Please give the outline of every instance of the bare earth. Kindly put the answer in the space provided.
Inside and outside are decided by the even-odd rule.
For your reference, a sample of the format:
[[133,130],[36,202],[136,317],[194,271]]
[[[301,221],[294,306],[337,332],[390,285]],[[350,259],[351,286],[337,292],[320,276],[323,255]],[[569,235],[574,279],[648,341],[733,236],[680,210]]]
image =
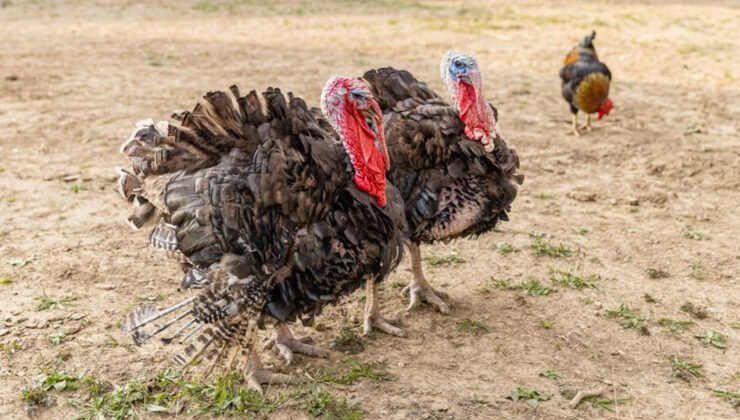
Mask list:
[[[362,408],[366,418],[562,418],[719,419],[740,418],[731,398],[721,398],[713,390],[740,392],[740,74],[740,8],[734,2],[689,4],[664,0],[648,6],[629,2],[456,2],[290,3],[270,6],[249,2],[157,1],[145,6],[126,1],[3,1],[0,10],[0,279],[0,288],[0,418],[26,418],[20,391],[48,367],[97,376],[117,384],[149,376],[167,367],[172,350],[153,343],[137,349],[115,326],[126,312],[149,297],[169,304],[184,296],[175,289],[182,273],[177,265],[147,248],[147,231],[132,232],[123,222],[129,210],[115,192],[115,167],[126,164],[117,149],[139,118],[166,118],[172,111],[190,108],[206,92],[238,83],[244,91],[278,85],[316,104],[323,82],[333,74],[360,75],[368,68],[388,65],[409,70],[442,93],[437,61],[448,48],[467,49],[478,58],[490,100],[498,107],[505,137],[519,152],[526,181],[502,230],[477,239],[425,247],[427,278],[450,296],[455,312],[447,317],[426,307],[407,314],[397,286],[411,279],[406,261],[384,286],[384,311],[402,317],[409,339],[374,334],[356,360],[383,362],[393,381],[362,380],[351,386],[329,386],[330,393]],[[617,108],[588,135],[578,138],[568,135],[570,116],[557,76],[563,57],[591,28],[597,29],[596,49],[615,75],[611,95]],[[321,315],[324,331],[295,327],[326,348],[363,305],[359,294]],[[570,409],[567,390],[603,388],[603,399],[628,399],[608,410],[586,403]],[[595,288],[574,289],[551,280],[551,269],[600,277]],[[537,409],[505,398],[518,386],[550,395]],[[702,365],[699,376],[687,382],[673,375],[671,356]],[[74,417],[79,410],[65,403],[65,393],[56,393],[57,405],[38,411],[43,418]],[[536,232],[547,234],[539,241],[570,248],[570,257],[535,256]],[[543,297],[499,286],[507,279],[512,286],[535,279],[555,291]],[[624,304],[646,320],[635,328],[623,328],[624,318],[610,318],[607,313]],[[331,361],[297,357],[294,371],[326,367],[346,357],[337,352]],[[78,298],[64,307],[37,311],[41,294]],[[307,418],[303,403],[285,404],[272,414],[277,418]],[[686,301],[706,310],[708,317],[696,320],[680,309]],[[719,348],[694,337],[710,331],[727,336]],[[488,328],[475,336],[459,322],[467,318]],[[661,319],[694,320],[684,329],[668,326]],[[265,361],[282,369],[282,361],[270,352]],[[650,268],[667,272],[668,278],[649,278]],[[60,330],[66,334],[57,346],[49,337]],[[273,386],[268,397],[294,390]],[[554,380],[540,375],[549,369],[558,372]],[[501,254],[504,242],[519,251]],[[449,265],[431,265],[455,254]]]

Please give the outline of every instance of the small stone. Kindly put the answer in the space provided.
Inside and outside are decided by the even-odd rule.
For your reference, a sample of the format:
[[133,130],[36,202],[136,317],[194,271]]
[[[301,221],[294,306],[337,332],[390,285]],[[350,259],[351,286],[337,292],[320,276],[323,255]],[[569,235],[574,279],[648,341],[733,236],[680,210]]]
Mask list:
[[444,412],[448,411],[450,407],[448,403],[444,401],[437,401],[433,403],[432,403],[430,408],[434,411]]
[[398,362],[398,367],[401,368],[405,368],[405,363],[403,362]]
[[594,307],[598,309],[599,309],[603,308],[603,304],[599,301],[595,301],[597,302],[594,302]]
[[72,314],[68,316],[70,317],[67,317],[71,320],[79,320],[85,318],[86,316],[85,314],[75,313]]
[[113,290],[117,287],[115,285],[103,283],[99,283],[101,284],[97,284],[95,287],[102,290]]
[[62,331],[66,336],[74,335],[75,334],[81,330],[81,326],[79,325],[68,325],[63,328]]
[[1,329],[0,330],[0,337],[7,335],[10,331],[9,329],[5,328]]

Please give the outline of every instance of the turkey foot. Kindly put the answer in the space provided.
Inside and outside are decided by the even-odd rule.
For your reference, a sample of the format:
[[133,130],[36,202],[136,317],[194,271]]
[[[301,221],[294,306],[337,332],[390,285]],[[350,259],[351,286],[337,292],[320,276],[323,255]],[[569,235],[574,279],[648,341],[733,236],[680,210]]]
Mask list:
[[366,279],[366,301],[363,328],[363,334],[367,335],[375,328],[385,333],[401,337],[407,337],[405,330],[391,324],[398,323],[398,320],[386,319],[380,315],[379,306],[377,299],[377,286],[372,275]]
[[253,346],[252,346],[244,374],[248,388],[257,392],[262,396],[264,396],[263,384],[295,384],[299,382],[298,379],[286,374],[276,373],[263,368],[260,360]]
[[410,302],[407,311],[411,311],[415,307],[419,306],[421,302],[425,302],[430,305],[443,314],[450,314],[450,306],[442,300],[448,297],[446,293],[436,291],[429,285],[424,276],[422,269],[422,265],[419,244],[409,244],[411,259],[413,278],[409,285],[402,290],[402,296],[410,295]]
[[319,347],[308,344],[312,339],[309,337],[294,338],[287,325],[281,323],[275,326],[275,330],[271,339],[265,345],[263,349],[270,349],[274,347],[286,362],[289,366],[293,361],[294,357],[294,353],[298,353],[313,357],[326,358],[330,358],[330,352]]

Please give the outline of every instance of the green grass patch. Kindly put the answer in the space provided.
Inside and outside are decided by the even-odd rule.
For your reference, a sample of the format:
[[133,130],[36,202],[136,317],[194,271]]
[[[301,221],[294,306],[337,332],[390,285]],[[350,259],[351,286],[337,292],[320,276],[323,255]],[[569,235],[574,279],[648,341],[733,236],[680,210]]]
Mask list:
[[0,278],[0,284],[6,285],[9,284],[13,283],[14,281],[11,277],[7,276],[3,276],[1,277]]
[[474,292],[480,294],[487,294],[491,293],[495,290],[516,290],[520,288],[519,286],[515,284],[509,279],[497,279],[493,277],[483,285],[475,289]]
[[48,337],[53,346],[58,346],[63,341],[66,336],[64,332],[62,331],[56,331],[51,333],[50,333]]
[[701,371],[703,365],[682,359],[676,356],[669,356],[668,359],[672,369],[672,376],[676,377],[687,382],[703,377],[705,376]]
[[598,408],[609,411],[614,411],[614,407],[618,405],[622,405],[626,403],[631,400],[631,396],[623,397],[607,398],[599,396],[594,396],[590,397],[584,398],[583,402],[587,402],[591,404],[594,408]]
[[79,192],[87,190],[89,188],[84,184],[80,184],[74,183],[76,184],[71,185],[70,190],[74,193],[79,193]]
[[74,296],[70,296],[52,297],[47,295],[44,290],[43,295],[34,297],[34,300],[38,302],[37,305],[36,310],[39,311],[55,309],[65,309],[65,305],[69,305],[73,302],[77,300],[78,298]]
[[726,349],[728,345],[727,344],[727,336],[716,331],[712,330],[708,330],[705,334],[701,335],[696,335],[695,338],[699,339],[702,343],[713,346],[720,349]]
[[589,275],[587,276],[574,274],[572,273],[552,268],[550,268],[550,279],[555,283],[566,286],[573,289],[596,288],[596,282],[600,280],[600,277],[596,275]]
[[564,257],[568,257],[572,255],[572,251],[568,246],[561,243],[556,245],[544,240],[543,238],[536,238],[534,242],[531,245],[535,255],[540,257],[543,256],[547,256],[557,258]]
[[682,332],[686,330],[695,323],[690,319],[677,319],[665,318],[661,318],[657,321],[659,325],[672,332]]
[[644,327],[644,323],[647,319],[641,315],[624,304],[621,304],[617,310],[606,310],[606,318],[618,318],[622,319],[621,324],[624,328],[633,329],[638,329]]
[[682,233],[685,238],[686,238],[694,240],[705,240],[709,239],[709,236],[705,233],[698,231],[686,231]]
[[515,252],[519,252],[519,249],[516,248],[512,245],[508,243],[502,242],[500,242],[495,245],[495,251],[502,255],[505,255],[510,254]]
[[331,345],[331,349],[348,354],[357,354],[365,350],[365,341],[357,332],[355,327],[350,325],[345,325],[340,330],[339,334],[334,339]]
[[489,333],[489,328],[480,321],[469,318],[464,318],[456,322],[458,332],[459,331],[469,333],[476,336]]
[[654,279],[658,279],[671,277],[669,273],[660,269],[652,268],[647,268],[645,271],[649,278]]
[[553,320],[541,320],[540,322],[540,326],[545,329],[551,329],[554,327],[555,323],[555,321]]
[[546,401],[550,399],[550,396],[545,393],[535,389],[530,389],[521,387],[517,387],[506,398],[511,400],[515,402],[521,400],[522,400],[528,405],[533,408],[537,408],[542,401]]
[[681,305],[679,309],[683,312],[689,314],[692,318],[699,319],[707,319],[708,315],[705,308],[700,306],[697,306],[690,302],[686,302]]
[[34,255],[28,258],[17,258],[11,259],[7,261],[9,265],[16,267],[23,267],[39,260],[40,256]]
[[521,288],[527,295],[534,296],[547,296],[551,294],[554,290],[541,284],[537,279],[531,279],[521,284]]
[[544,377],[550,380],[554,380],[560,377],[560,375],[557,371],[550,369],[540,373],[540,376]]
[[729,390],[719,388],[713,390],[713,395],[721,399],[728,401],[730,405],[734,408],[740,407],[740,392],[729,391]]
[[344,359],[339,363],[323,369],[321,369],[309,374],[310,378],[316,383],[323,384],[328,384],[351,385],[355,383],[360,379],[364,378],[379,382],[392,380],[395,378],[385,371],[385,364],[380,362],[375,362],[365,363],[350,357]]
[[691,266],[690,277],[695,279],[698,280],[704,280],[704,268],[702,262],[698,261],[694,262],[693,262]]
[[467,261],[460,257],[454,253],[446,256],[430,256],[423,258],[427,263],[433,267],[445,266],[448,267],[454,267]]

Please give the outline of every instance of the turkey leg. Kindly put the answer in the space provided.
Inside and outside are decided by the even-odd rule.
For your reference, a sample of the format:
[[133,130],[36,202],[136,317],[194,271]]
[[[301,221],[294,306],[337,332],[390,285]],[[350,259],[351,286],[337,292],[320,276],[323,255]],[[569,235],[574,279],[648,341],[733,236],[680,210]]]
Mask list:
[[441,292],[436,292],[425,279],[422,268],[422,263],[420,249],[419,245],[415,243],[410,243],[409,248],[411,260],[413,279],[402,291],[403,295],[410,295],[410,303],[407,309],[409,311],[420,304],[421,302],[425,302],[431,305],[440,312],[444,314],[450,314],[450,307],[439,296],[446,298],[448,296]]
[[377,286],[373,275],[367,277],[366,282],[366,297],[364,319],[363,330],[363,334],[367,335],[375,328],[388,334],[389,334],[401,337],[406,337],[406,331],[391,324],[393,321],[383,318],[380,314],[379,307],[379,303],[377,299]]
[[256,324],[252,322],[247,333],[248,337],[247,340],[249,351],[248,361],[244,370],[244,376],[246,380],[248,388],[257,391],[260,395],[264,395],[263,384],[292,384],[297,383],[297,379],[289,375],[273,372],[263,368],[258,355],[255,349],[256,339]]

